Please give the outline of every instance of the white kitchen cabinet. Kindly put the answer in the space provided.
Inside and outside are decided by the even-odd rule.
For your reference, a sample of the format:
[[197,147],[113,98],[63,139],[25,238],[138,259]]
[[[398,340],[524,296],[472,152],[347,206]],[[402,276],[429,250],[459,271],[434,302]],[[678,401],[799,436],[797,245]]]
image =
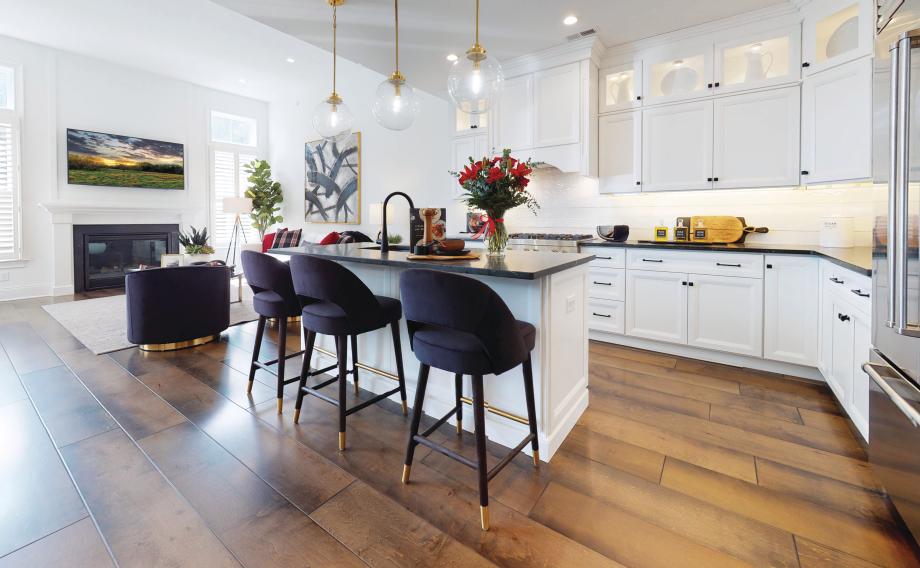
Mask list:
[[817,73],[834,66],[866,56],[872,55],[875,29],[875,0],[813,0],[803,8],[803,66],[806,76]]
[[844,303],[837,297],[830,299],[831,307],[831,322],[829,327],[831,335],[831,360],[830,373],[826,378],[829,385],[842,405],[846,407],[848,403],[854,375],[853,365],[854,327],[849,305]]
[[819,260],[809,256],[767,255],[765,259],[763,312],[764,318],[763,356],[767,359],[815,367],[818,362],[819,306]]
[[777,89],[718,98],[714,100],[714,142],[712,175],[715,189],[795,186],[799,184],[800,90],[798,86]]
[[868,440],[869,413],[869,384],[870,378],[862,369],[862,365],[869,361],[869,354],[871,346],[871,318],[865,313],[858,311],[852,311],[854,337],[854,343],[852,361],[853,375],[852,392],[848,403],[845,407],[848,414],[862,435],[864,439]]
[[802,184],[808,184],[867,179],[872,175],[872,59],[867,57],[841,65],[807,77],[803,81],[802,110]]
[[635,108],[641,105],[642,97],[642,64],[641,59],[631,62],[599,70],[599,95],[598,100],[600,113],[605,113]]
[[642,112],[637,110],[601,116],[599,120],[599,192],[604,193],[625,193],[641,191],[642,137]]
[[709,99],[642,110],[642,191],[660,191],[712,188],[713,114],[713,102]]
[[580,91],[581,87],[579,63],[572,63],[537,72],[533,77],[533,105],[534,119],[533,144],[536,148],[569,144],[577,144],[580,139]]
[[484,131],[488,126],[489,113],[475,114],[467,113],[455,106],[452,106],[453,114],[454,135],[471,134],[480,131]]
[[753,278],[689,274],[687,278],[688,297],[687,342],[691,346],[756,357],[762,355],[763,311],[763,280]]
[[628,270],[626,274],[626,310],[625,333],[631,336],[683,344],[687,343],[687,274],[652,271]]
[[533,75],[526,75],[505,80],[499,99],[495,123],[496,148],[500,149],[509,148],[513,151],[533,148]]
[[643,102],[650,104],[676,101],[710,95],[713,91],[713,44],[708,42],[691,42],[671,45],[643,53]]
[[714,88],[716,94],[723,94],[743,90],[756,89],[798,81],[801,75],[800,58],[801,31],[798,25],[783,28],[756,32],[746,30],[729,40],[721,41],[715,45],[715,65]]

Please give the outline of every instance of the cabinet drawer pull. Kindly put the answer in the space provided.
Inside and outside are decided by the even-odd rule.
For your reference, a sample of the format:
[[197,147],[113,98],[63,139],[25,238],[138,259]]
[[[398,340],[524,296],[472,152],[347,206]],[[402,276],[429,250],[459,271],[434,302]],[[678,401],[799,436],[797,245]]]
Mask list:
[[743,266],[740,263],[738,264],[725,263],[717,262],[716,264],[717,266],[726,267],[735,267],[739,268]]
[[867,298],[871,297],[869,293],[865,293],[860,289],[854,289],[850,291],[860,297]]
[[594,257],[598,260],[612,260],[612,257],[606,256],[607,257],[599,256]]
[[596,281],[592,282],[596,285],[611,286],[612,286],[612,283],[608,282],[601,282]]
[[844,282],[844,280],[839,279],[835,277],[831,277],[833,278],[828,279],[832,282],[836,284],[843,284]]
[[593,315],[599,317],[611,318],[612,316],[608,314],[602,314],[594,312]]
[[850,316],[842,314],[843,313],[838,313],[838,319],[843,322],[846,322],[851,320]]
[[644,262],[659,263],[663,263],[663,260],[659,259],[649,259],[643,258],[642,261]]

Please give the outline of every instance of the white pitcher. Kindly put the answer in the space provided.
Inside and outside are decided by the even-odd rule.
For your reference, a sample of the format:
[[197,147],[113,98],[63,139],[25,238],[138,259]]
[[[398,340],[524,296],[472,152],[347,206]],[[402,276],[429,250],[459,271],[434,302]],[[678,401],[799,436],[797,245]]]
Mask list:
[[774,61],[774,55],[770,52],[763,52],[751,49],[746,54],[747,63],[746,65],[745,82],[750,82],[759,81],[765,79]]

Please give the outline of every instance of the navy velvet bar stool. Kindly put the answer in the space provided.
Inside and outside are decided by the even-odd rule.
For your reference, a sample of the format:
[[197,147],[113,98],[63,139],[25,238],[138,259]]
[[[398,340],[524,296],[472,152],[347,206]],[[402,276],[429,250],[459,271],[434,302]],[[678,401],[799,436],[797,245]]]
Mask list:
[[[530,354],[534,347],[536,331],[533,325],[515,319],[504,301],[484,283],[468,277],[430,270],[415,269],[404,272],[400,280],[400,289],[413,351],[421,364],[402,479],[403,483],[408,483],[414,452],[417,445],[422,444],[478,471],[482,530],[489,530],[488,481],[498,473],[530,442],[532,448],[534,465],[539,466],[539,456],[532,370]],[[530,433],[490,470],[487,464],[484,413],[483,376],[489,374],[499,375],[518,366],[522,367]],[[460,434],[462,376],[467,374],[472,376],[473,404],[477,461],[473,461],[429,440],[428,436],[455,414]],[[431,366],[455,374],[455,407],[425,431],[419,434],[424,398]]]
[[[290,270],[287,264],[267,254],[247,250],[241,252],[241,261],[246,279],[253,292],[253,308],[259,316],[255,343],[249,375],[248,391],[251,392],[256,371],[260,368],[277,377],[277,402],[278,414],[282,413],[283,388],[287,384],[298,381],[300,376],[284,381],[285,364],[286,360],[301,355],[303,351],[288,354],[286,350],[287,328],[287,318],[300,316],[301,308],[299,300],[294,291]],[[259,361],[258,357],[261,347],[267,319],[276,319],[279,323],[279,332],[277,358],[269,361]],[[276,370],[269,367],[277,363]]]
[[[345,450],[347,416],[398,392],[402,401],[403,414],[407,414],[407,407],[399,324],[403,314],[400,300],[376,295],[351,271],[334,261],[306,255],[294,255],[290,263],[294,286],[302,306],[302,323],[306,337],[306,346],[293,422],[298,422],[304,396],[310,394],[337,406],[339,410],[339,450]],[[390,325],[395,354],[398,380],[398,387],[364,401],[350,408],[346,408],[346,376],[352,374],[357,388],[357,335],[377,330]],[[334,336],[338,361],[338,376],[316,385],[306,386],[307,378],[329,370],[323,369],[311,373],[308,369],[317,334]],[[318,390],[338,380],[338,399],[334,398]],[[352,371],[347,371],[347,352],[349,336],[351,340],[353,365]]]

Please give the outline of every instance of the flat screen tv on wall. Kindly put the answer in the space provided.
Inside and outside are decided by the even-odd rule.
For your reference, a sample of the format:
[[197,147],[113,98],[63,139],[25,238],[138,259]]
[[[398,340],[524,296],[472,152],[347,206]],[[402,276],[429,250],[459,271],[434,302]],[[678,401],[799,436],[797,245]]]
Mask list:
[[68,183],[75,185],[183,190],[185,186],[184,175],[184,144],[67,128]]

